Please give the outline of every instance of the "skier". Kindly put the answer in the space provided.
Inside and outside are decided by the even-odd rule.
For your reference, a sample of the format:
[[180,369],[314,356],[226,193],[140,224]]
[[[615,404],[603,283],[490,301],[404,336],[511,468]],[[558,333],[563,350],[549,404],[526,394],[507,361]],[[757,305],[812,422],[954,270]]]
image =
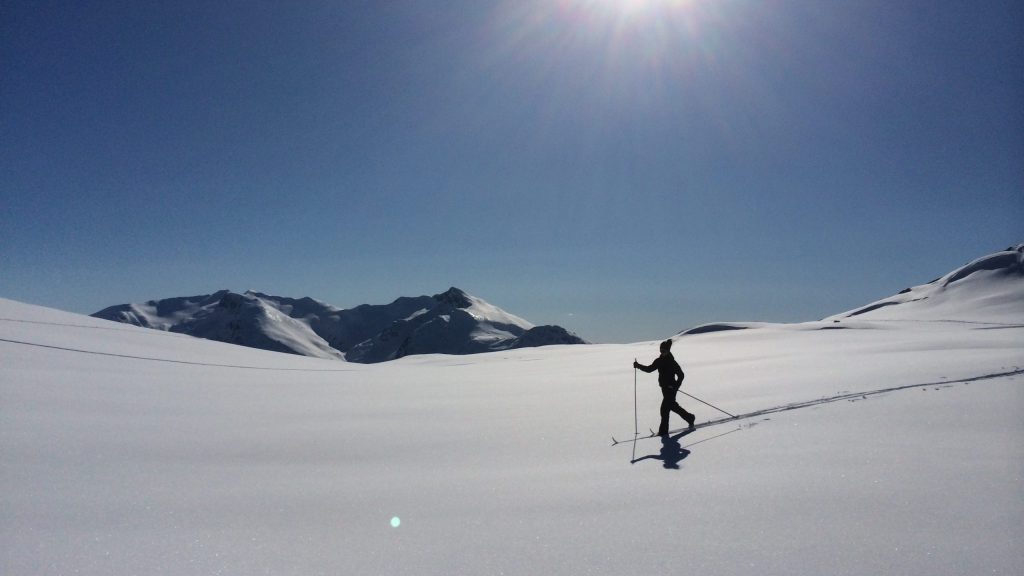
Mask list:
[[668,424],[670,412],[674,412],[681,416],[688,423],[690,430],[694,429],[695,416],[682,408],[676,401],[676,395],[684,378],[684,374],[680,366],[670,351],[672,343],[671,338],[660,344],[661,355],[648,366],[643,365],[634,360],[633,367],[648,373],[657,370],[659,374],[658,378],[663,396],[663,400],[660,409],[661,420],[658,435],[667,437],[669,428]]

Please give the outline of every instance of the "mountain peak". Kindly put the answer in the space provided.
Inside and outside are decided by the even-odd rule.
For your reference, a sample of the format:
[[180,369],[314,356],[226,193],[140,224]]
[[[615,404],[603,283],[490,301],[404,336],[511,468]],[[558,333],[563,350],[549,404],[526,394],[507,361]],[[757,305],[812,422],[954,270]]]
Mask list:
[[456,308],[467,308],[472,307],[473,303],[469,295],[465,292],[455,287],[451,287],[446,292],[432,296],[434,299],[444,304],[448,304]]

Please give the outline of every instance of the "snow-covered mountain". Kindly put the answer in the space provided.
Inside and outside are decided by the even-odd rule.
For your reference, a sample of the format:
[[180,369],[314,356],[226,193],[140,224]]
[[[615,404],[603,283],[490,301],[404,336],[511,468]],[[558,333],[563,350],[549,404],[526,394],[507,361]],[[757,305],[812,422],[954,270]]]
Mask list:
[[251,292],[239,294],[224,290],[209,295],[175,298],[109,307],[93,315],[99,318],[150,328],[186,334],[201,338],[268,350],[324,358],[343,359],[343,354],[329,345],[311,326],[309,321],[301,317],[295,319],[289,314],[297,309],[294,305]]
[[310,298],[294,299],[250,291],[240,294],[225,290],[209,295],[176,298],[113,306],[96,313],[94,317],[256,348],[322,358],[346,359],[353,362],[370,363],[391,360],[409,355],[431,353],[464,354],[556,344],[581,344],[586,342],[558,326],[535,326],[527,321],[454,287],[436,296],[402,297],[387,305],[363,305],[350,309],[341,309]]

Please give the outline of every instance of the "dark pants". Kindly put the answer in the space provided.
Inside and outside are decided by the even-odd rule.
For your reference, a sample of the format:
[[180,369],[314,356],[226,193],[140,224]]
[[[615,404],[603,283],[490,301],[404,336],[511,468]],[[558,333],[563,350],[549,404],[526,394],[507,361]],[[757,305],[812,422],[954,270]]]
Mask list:
[[669,428],[669,417],[671,412],[674,412],[680,416],[689,423],[693,421],[694,416],[685,410],[677,403],[676,398],[677,388],[662,386],[663,400],[660,409],[661,420],[659,430],[659,435],[667,435]]

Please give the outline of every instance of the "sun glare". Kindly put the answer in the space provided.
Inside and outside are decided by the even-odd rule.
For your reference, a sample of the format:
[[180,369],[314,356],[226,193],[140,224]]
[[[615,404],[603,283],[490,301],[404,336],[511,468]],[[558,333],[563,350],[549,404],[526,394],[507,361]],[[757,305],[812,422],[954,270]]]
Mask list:
[[588,110],[601,117],[609,110],[656,113],[676,109],[680,91],[697,84],[692,79],[719,66],[718,54],[729,35],[723,33],[733,19],[727,2],[708,0],[507,0],[495,14],[492,34],[494,50],[486,55],[495,62],[532,63],[529,67],[519,68],[531,78],[543,78],[545,111],[554,117],[566,109]]
[[576,22],[592,26],[609,26],[615,29],[636,29],[640,30],[673,26],[673,22],[692,22],[700,17],[701,13],[709,8],[706,3],[699,0],[556,0],[563,13],[573,15]]
[[622,16],[627,17],[631,17],[658,12],[665,10],[673,10],[682,9],[693,3],[695,0],[596,0],[592,3],[603,5],[604,9],[616,11]]

